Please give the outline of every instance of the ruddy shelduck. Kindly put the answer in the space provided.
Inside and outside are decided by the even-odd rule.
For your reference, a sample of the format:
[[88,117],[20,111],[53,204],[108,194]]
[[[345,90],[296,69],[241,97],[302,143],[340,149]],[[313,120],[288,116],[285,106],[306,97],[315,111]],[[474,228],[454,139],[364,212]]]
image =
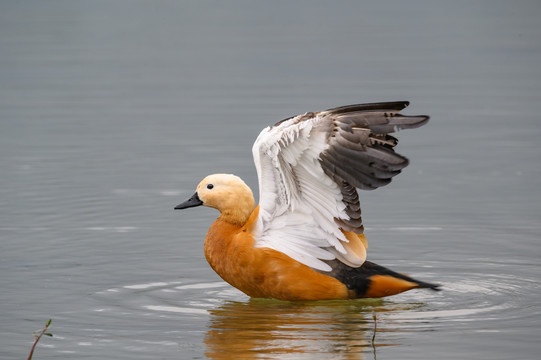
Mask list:
[[219,210],[220,214],[209,229],[204,242],[204,253],[211,267],[227,282],[251,297],[287,300],[314,300],[383,297],[416,288],[438,289],[438,285],[419,281],[366,260],[367,242],[365,238],[357,189],[374,189],[387,184],[408,164],[408,160],[394,151],[397,139],[390,134],[402,129],[415,128],[427,124],[428,116],[406,116],[398,114],[409,102],[394,102],[350,105],[288,118],[264,129],[259,135],[252,148],[258,175],[260,204],[256,206],[252,191],[239,177],[228,174],[209,175],[200,182],[194,195],[174,209],[182,209],[204,205]]

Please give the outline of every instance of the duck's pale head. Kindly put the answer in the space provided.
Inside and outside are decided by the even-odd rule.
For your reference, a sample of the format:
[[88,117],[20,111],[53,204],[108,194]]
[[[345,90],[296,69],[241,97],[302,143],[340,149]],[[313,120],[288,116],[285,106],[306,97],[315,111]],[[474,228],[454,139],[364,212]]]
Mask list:
[[255,207],[255,201],[251,189],[237,176],[230,174],[214,174],[206,177],[201,181],[197,187],[196,192],[191,198],[175,207],[175,210],[188,208],[202,205],[220,210],[220,219],[236,224],[243,225],[251,214]]

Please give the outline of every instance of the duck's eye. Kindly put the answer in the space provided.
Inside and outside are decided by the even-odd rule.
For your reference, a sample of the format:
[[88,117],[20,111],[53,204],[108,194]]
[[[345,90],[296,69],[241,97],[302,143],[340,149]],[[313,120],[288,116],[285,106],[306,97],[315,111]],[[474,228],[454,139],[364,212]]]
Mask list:
[[212,184],[208,184],[207,187],[207,189],[211,189],[215,186]]

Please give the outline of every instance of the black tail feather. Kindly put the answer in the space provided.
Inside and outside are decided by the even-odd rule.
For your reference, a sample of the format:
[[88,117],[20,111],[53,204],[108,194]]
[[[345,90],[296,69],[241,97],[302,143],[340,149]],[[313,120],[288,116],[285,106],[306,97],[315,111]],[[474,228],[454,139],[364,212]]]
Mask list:
[[417,280],[407,275],[399,273],[369,261],[365,261],[361,267],[353,268],[342,263],[336,260],[328,262],[333,269],[331,275],[346,285],[351,290],[352,290],[360,297],[368,291],[371,282],[370,277],[377,275],[387,275],[413,283],[417,284],[419,288],[426,288],[435,291],[440,291],[440,285]]

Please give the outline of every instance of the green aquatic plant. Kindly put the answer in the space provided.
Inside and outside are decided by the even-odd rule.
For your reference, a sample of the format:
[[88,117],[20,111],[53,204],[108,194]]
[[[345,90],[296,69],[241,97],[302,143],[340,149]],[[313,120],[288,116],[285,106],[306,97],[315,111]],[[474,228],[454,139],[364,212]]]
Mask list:
[[33,354],[36,346],[38,342],[43,335],[51,337],[54,336],[50,333],[46,332],[48,329],[53,319],[49,319],[43,329],[37,330],[33,333],[35,339],[27,359],[28,360],[32,359]]

